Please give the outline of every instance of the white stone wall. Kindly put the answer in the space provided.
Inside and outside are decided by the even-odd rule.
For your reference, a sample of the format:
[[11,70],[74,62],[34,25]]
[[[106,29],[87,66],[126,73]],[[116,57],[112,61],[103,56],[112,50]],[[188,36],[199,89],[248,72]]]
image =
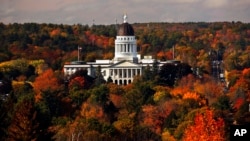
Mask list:
[[115,41],[115,55],[114,60],[130,60],[130,61],[137,57],[137,48],[135,36],[117,36],[116,40]]

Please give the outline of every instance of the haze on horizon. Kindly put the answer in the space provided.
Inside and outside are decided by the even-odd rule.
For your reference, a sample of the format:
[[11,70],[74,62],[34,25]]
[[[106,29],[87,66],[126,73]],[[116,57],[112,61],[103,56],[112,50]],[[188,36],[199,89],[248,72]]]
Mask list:
[[114,24],[116,21],[121,24],[123,14],[127,13],[129,23],[161,22],[197,22],[234,21],[239,21],[249,23],[250,21],[250,0],[154,0],[156,1],[148,0],[126,0],[128,1],[120,0],[74,0],[44,0],[40,1],[34,0],[0,0],[1,3],[0,8],[0,22],[7,24],[10,23],[45,23],[68,24],[102,24]]

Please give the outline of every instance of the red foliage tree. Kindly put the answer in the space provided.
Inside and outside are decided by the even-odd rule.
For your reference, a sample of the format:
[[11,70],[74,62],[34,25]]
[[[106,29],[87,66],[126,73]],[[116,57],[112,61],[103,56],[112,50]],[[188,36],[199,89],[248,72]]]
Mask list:
[[36,93],[36,100],[38,100],[41,98],[41,94],[43,91],[52,90],[50,91],[55,91],[59,89],[60,87],[59,82],[52,69],[49,69],[47,70],[36,78],[33,84],[34,90]]
[[72,89],[76,88],[79,89],[87,87],[86,86],[86,81],[84,77],[78,76],[70,80],[69,84],[69,88]]
[[195,116],[194,123],[195,124],[191,125],[185,130],[183,138],[183,141],[224,141],[225,139],[225,124],[223,119],[222,118],[214,119],[214,114],[212,110],[207,109],[204,114],[200,113],[199,113]]

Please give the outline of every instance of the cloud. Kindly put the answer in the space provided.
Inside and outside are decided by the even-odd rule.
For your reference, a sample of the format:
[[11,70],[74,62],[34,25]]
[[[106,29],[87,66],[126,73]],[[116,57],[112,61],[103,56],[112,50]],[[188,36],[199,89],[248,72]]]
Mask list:
[[204,4],[205,7],[212,8],[219,8],[227,5],[229,1],[230,0],[205,0],[203,4]]
[[92,24],[93,18],[97,24],[111,24],[115,23],[115,18],[120,24],[122,21],[122,16],[124,12],[128,13],[128,20],[130,23],[151,22],[171,22],[204,21],[228,21],[237,20],[246,22],[250,22],[249,12],[250,13],[250,0],[176,0],[154,0],[156,1],[148,0],[104,0],[44,0],[40,1],[34,0],[1,0],[0,11],[0,22],[8,23],[17,22],[31,22],[54,23],[61,23],[74,24],[78,23],[87,24]]

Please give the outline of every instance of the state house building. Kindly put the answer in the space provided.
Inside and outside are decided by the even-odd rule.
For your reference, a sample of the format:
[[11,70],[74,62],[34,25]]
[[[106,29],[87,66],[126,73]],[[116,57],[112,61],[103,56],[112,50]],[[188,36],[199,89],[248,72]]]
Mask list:
[[115,55],[113,59],[111,60],[97,60],[94,62],[87,62],[83,63],[77,62],[72,62],[69,64],[65,64],[64,67],[64,74],[66,77],[71,75],[73,74],[78,70],[87,70],[89,76],[95,77],[96,76],[96,72],[98,67],[101,68],[101,72],[103,76],[103,77],[107,82],[108,78],[112,78],[113,83],[120,85],[125,85],[130,83],[133,82],[134,77],[138,75],[142,75],[143,71],[146,67],[152,67],[153,63],[157,62],[158,64],[159,69],[163,64],[168,63],[178,63],[178,61],[164,61],[164,62],[157,60],[154,59],[150,56],[145,56],[144,59],[141,59],[141,55],[137,53],[137,47],[136,40],[133,27],[127,22],[127,15],[124,15],[123,19],[123,23],[119,27],[115,41]]

